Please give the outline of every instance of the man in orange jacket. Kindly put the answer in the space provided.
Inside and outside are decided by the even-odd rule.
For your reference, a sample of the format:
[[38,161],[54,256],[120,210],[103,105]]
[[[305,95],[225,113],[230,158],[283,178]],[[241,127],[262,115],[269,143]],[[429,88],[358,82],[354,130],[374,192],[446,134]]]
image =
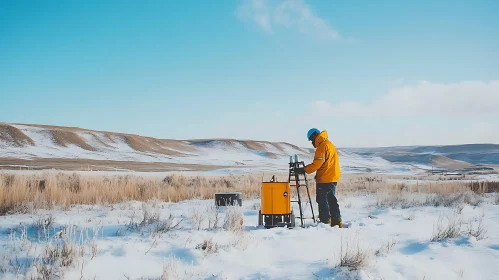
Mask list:
[[296,172],[304,174],[305,173],[310,174],[316,171],[316,202],[318,203],[319,211],[319,220],[323,223],[330,224],[332,227],[337,226],[342,227],[342,222],[341,215],[336,195],[336,191],[337,183],[340,177],[340,167],[337,149],[328,139],[328,135],[326,131],[320,132],[318,129],[314,128],[308,131],[307,136],[316,150],[313,162],[303,168],[297,169]]

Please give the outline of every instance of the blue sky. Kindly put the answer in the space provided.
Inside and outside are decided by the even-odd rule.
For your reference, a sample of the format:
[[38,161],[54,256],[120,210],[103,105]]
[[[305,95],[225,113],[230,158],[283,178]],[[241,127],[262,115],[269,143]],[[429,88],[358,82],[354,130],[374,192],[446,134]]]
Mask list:
[[304,137],[311,126],[327,130],[333,143],[340,147],[472,143],[499,143],[499,1],[332,1],[328,0],[252,1],[5,1],[0,1],[0,122],[49,124],[138,134],[161,138],[183,139],[200,138],[235,138],[291,142],[300,145],[309,145]]

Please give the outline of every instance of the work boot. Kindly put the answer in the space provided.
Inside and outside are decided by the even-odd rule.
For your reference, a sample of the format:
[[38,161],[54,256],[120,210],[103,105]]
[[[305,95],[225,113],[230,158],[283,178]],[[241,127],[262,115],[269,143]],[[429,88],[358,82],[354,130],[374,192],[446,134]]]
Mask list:
[[331,227],[338,226],[340,228],[342,228],[342,219],[340,218],[332,218],[330,224]]

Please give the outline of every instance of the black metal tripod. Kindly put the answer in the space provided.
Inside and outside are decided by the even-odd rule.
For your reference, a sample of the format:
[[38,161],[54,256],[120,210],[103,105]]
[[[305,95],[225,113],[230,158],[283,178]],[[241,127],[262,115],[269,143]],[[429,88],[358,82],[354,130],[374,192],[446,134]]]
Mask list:
[[[303,219],[308,219],[303,217],[303,211],[301,202],[300,189],[301,186],[305,186],[306,188],[308,198],[311,209],[312,215],[312,219],[315,223],[316,221],[312,203],[309,190],[308,182],[306,174],[299,174],[295,172],[295,168],[303,168],[305,165],[303,161],[299,162],[289,162],[289,177],[288,181],[290,184],[290,186],[295,186],[297,191],[297,196],[298,200],[290,201],[298,203],[299,207],[300,215],[299,217],[301,221],[301,227],[305,227]],[[304,178],[300,178],[301,175]],[[292,182],[295,185],[291,185]]]

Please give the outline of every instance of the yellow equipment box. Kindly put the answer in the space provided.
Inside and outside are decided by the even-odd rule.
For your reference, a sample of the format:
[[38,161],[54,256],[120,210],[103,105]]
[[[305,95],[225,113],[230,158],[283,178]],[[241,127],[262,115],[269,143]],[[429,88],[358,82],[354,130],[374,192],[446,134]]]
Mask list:
[[261,211],[260,209],[258,224],[267,228],[279,226],[281,227],[285,226],[290,227],[295,227],[295,217],[291,208],[291,203],[290,182],[262,182],[261,191]]
[[279,214],[277,215],[289,214],[291,213],[290,198],[290,184],[287,182],[263,182],[261,189],[261,214],[266,215]]

